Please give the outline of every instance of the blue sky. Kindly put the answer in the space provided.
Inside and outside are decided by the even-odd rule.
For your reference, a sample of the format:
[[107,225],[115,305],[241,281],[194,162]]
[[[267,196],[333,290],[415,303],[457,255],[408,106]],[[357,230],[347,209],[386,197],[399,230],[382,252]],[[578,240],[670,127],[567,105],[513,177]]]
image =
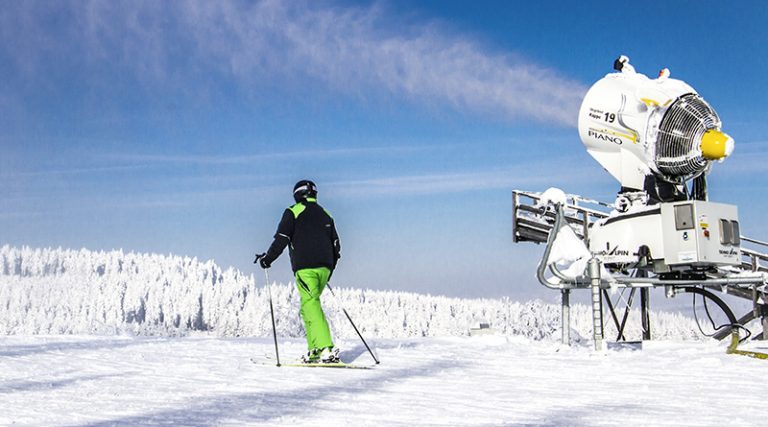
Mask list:
[[[768,233],[761,214],[764,210],[766,119],[768,8],[758,2],[616,2],[390,1],[370,2],[99,2],[5,2],[0,16],[0,244],[138,251],[189,255],[252,272],[252,254],[266,250],[296,180],[310,178],[320,186],[320,201],[336,218],[343,245],[343,259],[333,280],[339,285],[463,296],[550,296],[534,280],[534,269],[542,247],[511,242],[511,189],[545,190],[549,185],[610,202],[619,185],[586,154],[575,129],[577,107],[589,86],[610,71],[615,56],[627,54],[638,71],[654,76],[663,67],[690,84],[714,106],[737,146],[734,155],[714,170],[710,180],[711,200],[740,204],[744,233],[764,238]],[[271,271],[273,280],[290,281],[287,253]]]

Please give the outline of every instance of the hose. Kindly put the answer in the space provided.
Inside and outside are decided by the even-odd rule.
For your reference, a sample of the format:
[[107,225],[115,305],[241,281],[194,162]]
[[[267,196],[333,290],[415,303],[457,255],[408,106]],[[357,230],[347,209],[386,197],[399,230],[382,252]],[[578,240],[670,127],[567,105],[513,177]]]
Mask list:
[[[725,324],[715,328],[717,330],[727,327],[732,328],[731,338],[731,342],[726,350],[726,354],[735,354],[764,360],[768,360],[768,354],[754,351],[740,350],[737,348],[740,342],[747,339],[752,334],[749,330],[738,323],[733,313],[722,300],[710,292],[699,288],[684,288],[685,292],[701,295],[704,298],[708,298],[717,304],[723,311],[729,319],[730,324]],[[741,339],[738,332],[739,328],[747,331],[749,335]],[[714,324],[706,307],[706,300],[704,300],[705,308],[712,324]],[[701,331],[701,326],[699,325],[698,318],[695,319]],[[695,315],[695,296],[694,294],[694,317]],[[713,336],[704,333],[702,329],[702,333],[706,336]]]
[[731,336],[731,342],[726,351],[727,354],[731,354],[740,355],[764,360],[768,360],[768,354],[760,352],[741,350],[737,349],[739,342],[740,344],[740,339],[737,331],[735,329]]

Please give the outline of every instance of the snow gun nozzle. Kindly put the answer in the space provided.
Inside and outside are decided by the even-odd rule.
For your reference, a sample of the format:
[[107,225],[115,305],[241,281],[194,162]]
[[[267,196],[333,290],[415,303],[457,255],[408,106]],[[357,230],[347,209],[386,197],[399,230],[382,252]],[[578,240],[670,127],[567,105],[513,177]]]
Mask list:
[[262,254],[256,254],[253,262],[254,264],[258,264],[259,260],[265,256],[267,254],[263,253],[260,253]]

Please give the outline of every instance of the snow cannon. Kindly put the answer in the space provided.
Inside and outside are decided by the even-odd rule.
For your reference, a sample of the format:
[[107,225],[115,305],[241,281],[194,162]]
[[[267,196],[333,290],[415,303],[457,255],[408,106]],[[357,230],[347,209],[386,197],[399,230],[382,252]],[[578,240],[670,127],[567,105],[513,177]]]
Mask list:
[[676,270],[705,269],[712,266],[739,264],[739,228],[737,208],[730,205],[711,203],[707,200],[706,176],[714,162],[723,160],[733,152],[734,140],[721,131],[721,122],[715,110],[687,83],[669,77],[670,73],[664,68],[655,80],[636,72],[625,55],[614,62],[614,72],[597,81],[588,92],[581,106],[578,125],[581,138],[588,151],[621,184],[611,217],[595,222],[589,241],[590,251],[598,255],[606,266],[619,268],[640,262],[647,263],[659,274]]
[[[593,335],[596,350],[603,349],[604,329],[602,298],[606,299],[620,340],[627,340],[624,330],[635,292],[639,290],[643,341],[651,339],[649,305],[651,287],[663,287],[668,299],[684,292],[700,296],[716,303],[727,320],[711,335],[720,340],[731,335],[734,354],[746,354],[755,357],[768,356],[734,350],[740,338],[736,332],[753,319],[761,317],[764,338],[768,337],[768,271],[766,250],[768,241],[741,236],[737,206],[711,202],[708,197],[706,179],[714,164],[725,160],[734,151],[734,140],[724,132],[717,111],[687,83],[672,78],[665,67],[655,79],[636,72],[626,56],[621,56],[613,62],[613,71],[596,81],[584,97],[578,116],[578,130],[586,151],[620,183],[615,202],[605,203],[552,188],[543,192],[513,191],[513,238],[515,242],[545,243],[545,248],[536,270],[536,277],[544,287],[560,291],[562,296],[562,341],[570,344],[570,291],[587,288],[592,294]],[[748,300],[752,309],[739,319],[712,291],[719,291]],[[631,288],[628,301],[622,291],[614,305],[607,288]],[[616,309],[620,301],[625,305],[624,316],[620,322]]]
[[[578,117],[578,129],[582,141],[591,156],[621,183],[622,193],[646,192],[650,198],[660,201],[684,199],[686,182],[705,175],[714,161],[722,161],[731,154],[734,148],[734,140],[721,131],[721,122],[717,113],[693,88],[683,81],[671,78],[669,70],[664,68],[655,80],[635,71],[626,56],[621,56],[614,63],[614,71],[593,84],[583,100]],[[665,187],[656,192],[655,187],[660,183]],[[696,199],[705,199],[704,195],[698,194]],[[629,195],[630,202],[637,201]],[[706,188],[698,188],[699,194]]]

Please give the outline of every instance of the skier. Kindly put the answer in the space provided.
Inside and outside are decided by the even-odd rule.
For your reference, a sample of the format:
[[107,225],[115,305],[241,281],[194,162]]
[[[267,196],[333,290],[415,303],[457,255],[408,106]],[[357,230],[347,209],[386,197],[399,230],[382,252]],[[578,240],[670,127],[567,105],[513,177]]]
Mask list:
[[305,326],[308,352],[301,360],[305,363],[336,363],[340,361],[338,348],[334,347],[329,327],[321,306],[320,297],[340,257],[340,244],[333,218],[317,202],[317,187],[311,180],[300,180],[294,187],[294,199],[296,203],[284,211],[272,243],[266,253],[258,254],[254,263],[258,261],[262,268],[268,269],[288,245],[290,258],[301,301],[300,313]]

